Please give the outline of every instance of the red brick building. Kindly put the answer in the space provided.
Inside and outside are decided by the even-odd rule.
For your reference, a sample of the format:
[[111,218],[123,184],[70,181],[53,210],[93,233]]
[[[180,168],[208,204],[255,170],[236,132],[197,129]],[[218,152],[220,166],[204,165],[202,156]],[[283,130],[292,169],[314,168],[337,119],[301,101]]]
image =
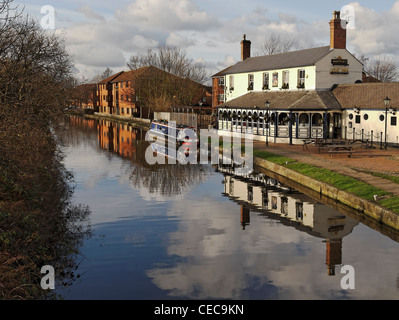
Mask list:
[[[134,70],[125,72],[125,71],[120,72],[102,81],[97,84],[97,92],[99,99],[99,113],[111,114],[130,117],[133,116],[139,117],[149,114],[147,107],[143,101],[148,101],[148,96],[152,94],[157,95],[162,84],[162,81],[169,80],[172,85],[164,90],[169,90],[169,96],[172,92],[177,101],[180,97],[184,97],[186,101],[190,100],[190,105],[210,105],[211,88],[199,84],[187,79],[183,79],[152,66],[148,66]],[[136,92],[136,88],[140,88],[140,82],[142,87],[145,86],[145,92]],[[153,90],[150,90],[151,86],[153,86]],[[169,105],[164,107],[169,109]]]

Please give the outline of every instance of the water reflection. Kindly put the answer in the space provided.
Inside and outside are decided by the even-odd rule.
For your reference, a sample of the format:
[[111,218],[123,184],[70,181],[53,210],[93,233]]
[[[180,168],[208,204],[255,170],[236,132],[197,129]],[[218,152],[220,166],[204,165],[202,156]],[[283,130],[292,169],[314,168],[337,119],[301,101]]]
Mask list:
[[[87,294],[84,298],[151,299],[161,298],[206,299],[290,299],[374,298],[395,297],[399,261],[397,257],[398,247],[397,243],[368,228],[346,213],[326,205],[260,172],[238,177],[226,166],[212,167],[208,165],[148,165],[144,158],[148,143],[143,140],[144,132],[124,125],[96,120],[89,134],[93,141],[81,139],[81,143],[94,144],[96,148],[86,150],[92,160],[81,167],[81,175],[96,165],[98,175],[107,172],[106,183],[97,182],[89,196],[97,195],[94,216],[107,215],[107,221],[96,226],[104,236],[101,247],[93,241],[86,247],[92,259],[86,268],[91,271],[83,289],[78,287],[72,297],[79,296],[81,289]],[[338,267],[344,263],[356,267],[356,291],[343,291],[340,284],[342,276]],[[123,221],[117,218],[125,213]],[[111,161],[102,161],[106,157]],[[378,273],[378,277],[369,276]]]
[[274,219],[285,225],[293,227],[301,232],[305,232],[315,237],[322,238],[326,244],[326,264],[328,268],[328,275],[335,275],[335,266],[343,264],[342,257],[342,252],[343,238],[350,234],[358,222],[327,206],[323,205],[309,197],[293,189],[282,184],[275,179],[266,176],[264,173],[254,172],[248,175],[236,176],[232,174],[234,169],[230,166],[220,166],[219,171],[224,173],[224,195],[239,204],[241,221],[243,229],[250,224],[250,211],[253,210],[258,214],[269,219]]

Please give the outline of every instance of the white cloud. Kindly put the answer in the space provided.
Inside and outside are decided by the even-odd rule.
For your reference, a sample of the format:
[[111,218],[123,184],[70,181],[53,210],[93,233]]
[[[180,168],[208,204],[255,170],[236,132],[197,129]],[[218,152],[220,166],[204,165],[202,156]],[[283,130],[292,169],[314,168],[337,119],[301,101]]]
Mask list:
[[95,12],[92,8],[87,5],[83,6],[82,6],[77,10],[80,12],[84,14],[88,19],[92,19],[96,20],[105,21],[105,17]]
[[184,36],[174,32],[173,32],[171,33],[170,33],[166,40],[166,44],[171,46],[182,47],[186,48],[194,45],[195,43],[195,41],[191,38]]
[[120,21],[132,23],[139,25],[141,29],[157,29],[170,31],[183,30],[205,30],[214,27],[218,25],[217,20],[210,14],[203,10],[200,10],[191,0],[173,0],[169,1],[159,0],[138,0],[131,4],[125,9],[116,11],[116,18]]
[[383,54],[397,54],[399,47],[399,39],[397,36],[397,30],[399,30],[399,1],[396,1],[389,11],[377,12],[375,10],[361,6],[359,2],[351,3],[355,10],[355,29],[348,30],[348,46],[353,47],[356,53],[362,54],[368,56],[377,56]]

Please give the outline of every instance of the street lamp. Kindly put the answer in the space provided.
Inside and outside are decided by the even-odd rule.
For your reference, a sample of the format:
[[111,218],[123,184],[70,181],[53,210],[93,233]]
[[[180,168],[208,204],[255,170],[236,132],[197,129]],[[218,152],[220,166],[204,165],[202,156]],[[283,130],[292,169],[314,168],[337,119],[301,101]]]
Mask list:
[[385,149],[387,149],[387,122],[388,110],[390,102],[391,98],[390,100],[387,96],[384,100],[385,110]]
[[270,122],[269,114],[270,102],[268,100],[265,102],[266,112],[265,116],[266,130],[267,128],[266,133],[266,146],[268,146],[268,138],[270,130],[269,127],[269,120]]

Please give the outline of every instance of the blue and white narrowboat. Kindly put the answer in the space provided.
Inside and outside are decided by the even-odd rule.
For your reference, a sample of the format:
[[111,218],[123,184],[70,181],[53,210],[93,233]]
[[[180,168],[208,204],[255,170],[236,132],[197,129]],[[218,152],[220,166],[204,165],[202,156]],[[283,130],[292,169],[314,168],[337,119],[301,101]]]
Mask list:
[[187,144],[198,143],[197,135],[195,131],[194,127],[190,127],[185,125],[179,125],[173,126],[166,120],[153,120],[150,125],[149,132],[150,137],[155,137],[158,139],[162,139],[166,141],[176,141],[176,144]]

